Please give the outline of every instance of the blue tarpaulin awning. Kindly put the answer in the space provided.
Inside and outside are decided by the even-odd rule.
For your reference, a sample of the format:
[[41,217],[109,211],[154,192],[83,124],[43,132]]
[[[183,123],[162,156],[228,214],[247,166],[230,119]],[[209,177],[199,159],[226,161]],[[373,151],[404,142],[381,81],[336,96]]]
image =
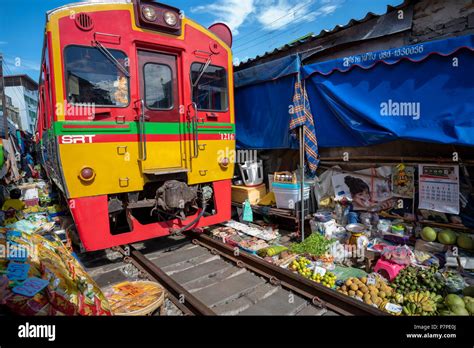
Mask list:
[[298,140],[290,134],[289,129],[290,116],[289,109],[293,102],[294,87],[300,68],[298,56],[290,56],[234,73],[235,95],[236,135],[237,147],[251,149],[275,149],[298,148]]
[[[299,71],[305,83],[311,106],[319,147],[364,146],[402,139],[460,145],[474,146],[474,82],[472,78],[474,58],[474,36],[470,35],[342,58],[300,67]],[[236,116],[237,142],[239,147],[258,149],[285,148],[296,148],[298,144],[289,134],[288,127],[290,116],[288,110],[292,102],[293,86],[298,72],[290,74],[282,73],[285,60],[279,60],[273,70],[266,75],[257,73],[252,81],[249,68],[236,73]],[[287,71],[294,71],[300,64],[294,63],[296,56],[287,57],[286,63],[292,62]],[[238,74],[247,77],[241,85]]]
[[298,74],[300,70],[300,60],[296,54],[266,63],[260,64],[256,66],[236,72],[234,74],[234,87],[238,88],[276,80],[289,76]]

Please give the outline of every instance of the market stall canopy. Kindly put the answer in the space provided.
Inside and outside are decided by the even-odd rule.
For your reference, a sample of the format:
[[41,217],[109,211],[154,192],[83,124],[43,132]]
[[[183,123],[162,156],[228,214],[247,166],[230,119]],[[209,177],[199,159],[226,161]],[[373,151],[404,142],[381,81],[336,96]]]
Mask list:
[[298,57],[294,55],[262,64],[236,72],[234,76],[235,84],[236,134],[238,148],[267,149],[298,148],[298,143],[288,130],[295,82],[299,71],[305,83],[310,102],[319,147],[364,146],[402,139],[449,144],[474,146],[474,81],[471,77],[474,60],[474,36],[470,35],[352,56],[304,66],[300,65]]
[[474,36],[470,35],[387,50],[367,53],[309,65],[302,67],[302,77],[306,83],[316,128],[316,132],[320,147],[365,146],[400,139],[460,145],[474,146],[474,81],[472,77],[472,67],[474,63]]
[[289,129],[290,116],[289,109],[293,103],[294,87],[300,68],[299,57],[293,55],[249,68],[234,73],[235,95],[236,130],[237,147],[249,149],[273,149],[298,148],[298,140],[290,134]]

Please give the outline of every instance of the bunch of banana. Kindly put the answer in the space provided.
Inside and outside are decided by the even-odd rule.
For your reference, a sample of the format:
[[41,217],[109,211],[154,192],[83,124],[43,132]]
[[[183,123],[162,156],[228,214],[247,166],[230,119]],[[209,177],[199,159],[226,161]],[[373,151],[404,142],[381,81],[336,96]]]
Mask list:
[[386,312],[396,316],[398,316],[402,314],[402,307],[396,304],[391,303],[389,300],[386,299],[382,301],[383,302],[379,305],[379,309]]
[[423,310],[422,309],[422,308],[413,303],[408,303],[403,306],[403,312],[404,314],[409,316],[422,315]]
[[395,293],[393,297],[396,303],[401,304],[403,304],[404,300],[404,296],[403,295],[399,293]]
[[403,310],[404,314],[409,315],[435,315],[437,308],[437,303],[442,302],[443,298],[435,293],[431,293],[427,291],[421,292],[411,292],[405,296],[404,300],[404,304]]
[[429,296],[432,301],[433,301],[437,304],[439,304],[443,302],[444,298],[442,295],[437,294],[433,292],[429,293]]

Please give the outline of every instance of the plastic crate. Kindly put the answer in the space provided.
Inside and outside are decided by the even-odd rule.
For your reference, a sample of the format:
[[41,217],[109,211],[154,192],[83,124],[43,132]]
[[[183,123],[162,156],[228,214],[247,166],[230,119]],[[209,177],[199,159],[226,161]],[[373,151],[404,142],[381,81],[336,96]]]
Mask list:
[[[282,183],[272,182],[272,189],[275,195],[277,208],[288,209],[294,210],[296,208],[296,204],[301,201],[301,184]],[[307,200],[310,195],[310,185],[305,184],[304,191],[304,199]]]

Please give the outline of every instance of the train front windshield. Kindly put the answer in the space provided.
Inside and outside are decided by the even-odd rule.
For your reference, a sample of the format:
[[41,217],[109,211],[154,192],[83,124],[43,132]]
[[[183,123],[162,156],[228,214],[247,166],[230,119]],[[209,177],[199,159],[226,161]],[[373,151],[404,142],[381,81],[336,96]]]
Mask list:
[[[65,49],[65,64],[68,102],[77,104],[88,103],[98,106],[115,107],[126,107],[129,103],[129,83],[128,79],[118,67],[98,49],[93,47],[70,46]],[[116,60],[126,66],[127,56],[121,51],[111,49],[109,51]]]

